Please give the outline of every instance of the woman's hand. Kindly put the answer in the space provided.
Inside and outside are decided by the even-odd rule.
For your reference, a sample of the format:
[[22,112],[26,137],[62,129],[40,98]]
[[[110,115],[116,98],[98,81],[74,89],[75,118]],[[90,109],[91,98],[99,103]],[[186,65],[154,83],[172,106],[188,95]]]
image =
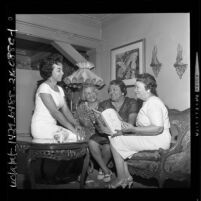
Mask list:
[[82,126],[81,126],[78,124],[76,124],[75,127],[76,131],[78,132],[83,130]]
[[101,132],[105,134],[111,135],[112,133],[106,128],[108,127],[101,127]]
[[76,127],[76,130],[77,140],[80,141],[84,140],[85,138],[86,137],[84,128],[80,126]]
[[122,131],[120,130],[116,130],[116,133],[111,136],[111,138],[113,138],[119,136],[124,135]]
[[135,132],[135,127],[132,125],[128,123],[124,122],[122,122],[123,126],[122,124],[122,129],[120,130],[116,130],[117,132],[111,136],[113,137],[112,138],[123,135],[127,135],[125,134],[130,133],[134,134]]
[[122,122],[122,126],[121,124],[122,130],[120,130],[124,133],[134,133],[135,131],[135,127],[131,124],[126,122]]
[[112,134],[109,129],[100,122],[99,121],[96,127],[97,130],[101,133],[102,133],[110,135]]
[[101,133],[104,133],[110,135],[112,134],[105,124],[104,121],[103,123],[101,117],[97,117],[97,128],[96,126],[97,130]]

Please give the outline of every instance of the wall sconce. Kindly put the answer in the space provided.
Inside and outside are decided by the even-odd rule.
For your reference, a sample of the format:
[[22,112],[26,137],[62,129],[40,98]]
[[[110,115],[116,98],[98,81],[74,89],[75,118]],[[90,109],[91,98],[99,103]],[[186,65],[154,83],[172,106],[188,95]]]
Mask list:
[[155,76],[156,77],[157,77],[161,69],[162,63],[159,62],[157,58],[157,46],[154,46],[153,50],[152,51],[152,61],[150,65],[152,68],[153,72]]
[[177,54],[176,61],[174,65],[175,68],[178,75],[181,80],[182,78],[182,77],[187,67],[187,64],[182,63],[182,58],[183,60],[182,56],[182,52],[183,50],[181,45],[179,43],[177,49]]

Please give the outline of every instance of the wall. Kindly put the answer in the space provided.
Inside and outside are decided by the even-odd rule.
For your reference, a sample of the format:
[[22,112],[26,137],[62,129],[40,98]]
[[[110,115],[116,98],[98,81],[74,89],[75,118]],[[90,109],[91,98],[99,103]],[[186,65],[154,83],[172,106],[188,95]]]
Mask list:
[[[69,44],[73,44],[91,48],[89,52],[90,61],[95,62],[95,66],[100,66],[102,52],[100,43],[101,33],[101,25],[95,22],[87,20],[82,17],[73,15],[46,15],[42,14],[42,15],[37,14],[31,15],[18,14],[16,17],[16,28],[20,34],[26,35],[38,38],[43,38],[47,39],[51,41],[57,41]],[[41,79],[38,71],[27,70],[21,69],[17,69],[16,76],[16,118],[17,134],[30,133],[30,127],[31,117],[34,106],[33,99],[33,95],[35,87],[36,82]],[[96,68],[92,70],[99,75],[101,68]],[[95,71],[98,69],[98,72]]]
[[39,72],[40,71],[21,69],[16,69],[16,125],[17,131],[16,129],[17,134],[25,134],[30,133],[30,128],[31,118],[34,107],[34,94],[36,86],[38,80],[42,80],[41,79]]
[[[158,50],[157,55],[158,59],[162,64],[162,68],[157,78],[156,78],[158,85],[158,93],[168,107],[182,110],[190,107],[190,35],[189,13],[176,13],[150,14],[135,14],[123,15],[110,22],[104,23],[102,29],[102,44],[103,48],[102,55],[103,60],[102,61],[101,72],[107,84],[110,82],[110,50],[113,48],[145,38],[146,66],[146,72],[147,72],[153,75],[152,69],[150,66],[153,46],[157,45]],[[173,65],[175,63],[177,54],[177,46],[179,42],[183,48],[183,62],[188,64],[187,70],[183,75],[182,79],[179,78]],[[102,92],[103,99],[108,97],[106,87]],[[133,88],[129,88],[128,95],[134,97],[133,92]]]
[[52,41],[59,42],[81,46],[88,47],[93,52],[89,53],[93,62],[94,59],[94,52],[96,53],[95,58],[96,59],[95,64],[96,67],[94,71],[97,75],[101,74],[100,70],[101,64],[102,52],[101,35],[102,31],[101,28],[101,24],[93,20],[88,21],[90,20],[79,15],[67,14],[35,14],[31,15],[21,14],[16,14],[16,28],[19,34],[27,35],[33,37],[46,39]]
[[[26,15],[16,15],[16,27],[19,33],[26,34],[37,37],[47,38],[53,40],[63,41],[72,44],[82,45],[94,49],[91,54],[92,58],[96,60],[96,66],[95,73],[103,78],[107,85],[110,80],[110,49],[145,38],[146,42],[145,46],[146,68],[146,72],[153,74],[150,66],[153,46],[157,44],[158,50],[158,59],[162,64],[162,68],[159,74],[158,78],[156,78],[158,85],[158,94],[170,108],[175,108],[182,110],[190,107],[190,43],[189,34],[190,36],[189,14],[180,13],[180,14],[173,13],[169,14],[126,14],[105,22],[102,27],[102,41],[100,40],[101,36],[100,26],[88,23],[83,23],[83,26],[74,25],[79,21],[72,18],[66,24],[65,21],[67,19],[60,15],[59,15],[53,20],[52,16],[38,15],[33,15],[29,17]],[[30,130],[31,115],[33,110],[33,94],[36,82],[40,79],[39,71],[17,69],[16,74],[16,93],[17,103],[16,107],[17,123],[17,133],[28,133]],[[176,60],[178,42],[183,46],[183,62],[188,64],[188,67],[181,80],[179,79],[173,66]],[[107,87],[105,87],[100,91],[100,96],[102,100],[108,98]],[[134,97],[132,86],[128,91],[128,96]],[[71,36],[64,31],[72,31],[75,35]],[[61,27],[64,32],[55,31]],[[96,55],[93,54],[95,50]],[[85,28],[82,27],[86,24]],[[82,33],[84,37],[81,36]]]

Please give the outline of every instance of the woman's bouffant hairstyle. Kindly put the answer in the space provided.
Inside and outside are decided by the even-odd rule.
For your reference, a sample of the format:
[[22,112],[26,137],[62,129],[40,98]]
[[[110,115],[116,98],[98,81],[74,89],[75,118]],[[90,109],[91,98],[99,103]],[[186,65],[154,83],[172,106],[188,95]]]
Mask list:
[[47,80],[52,74],[53,68],[53,64],[55,64],[62,63],[63,61],[63,57],[59,54],[53,54],[43,60],[41,62],[39,66],[39,69],[41,77],[45,80]]
[[84,94],[85,90],[85,89],[89,88],[93,88],[96,93],[98,92],[98,89],[95,85],[91,84],[84,84],[82,88],[82,93],[81,97],[82,101],[86,101],[85,92]]
[[147,73],[142,73],[144,74],[140,74],[137,76],[137,80],[135,81],[139,81],[145,84],[145,89],[147,90],[149,89],[151,93],[157,96],[158,96],[156,89],[157,88],[157,84],[155,79],[154,76],[151,75]]
[[109,94],[110,87],[111,85],[115,85],[119,86],[121,91],[124,95],[125,97],[127,93],[127,88],[124,82],[123,81],[118,79],[119,80],[114,80],[110,81],[108,91]]

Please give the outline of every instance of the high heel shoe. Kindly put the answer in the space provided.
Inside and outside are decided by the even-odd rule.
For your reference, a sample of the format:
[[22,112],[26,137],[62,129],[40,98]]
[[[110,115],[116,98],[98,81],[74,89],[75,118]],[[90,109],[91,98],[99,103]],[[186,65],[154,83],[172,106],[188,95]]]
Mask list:
[[133,184],[133,178],[131,176],[129,177],[125,180],[125,188],[131,188]]
[[110,182],[112,178],[112,174],[113,174],[111,170],[108,174],[104,174],[104,176],[103,180],[105,183]]
[[120,181],[113,185],[114,184],[109,184],[108,187],[110,189],[119,189],[119,188],[123,189],[127,186],[127,182],[126,184],[125,180],[120,180]]
[[98,180],[102,180],[104,178],[104,174],[102,170],[103,169],[99,169],[99,171],[97,177]]

